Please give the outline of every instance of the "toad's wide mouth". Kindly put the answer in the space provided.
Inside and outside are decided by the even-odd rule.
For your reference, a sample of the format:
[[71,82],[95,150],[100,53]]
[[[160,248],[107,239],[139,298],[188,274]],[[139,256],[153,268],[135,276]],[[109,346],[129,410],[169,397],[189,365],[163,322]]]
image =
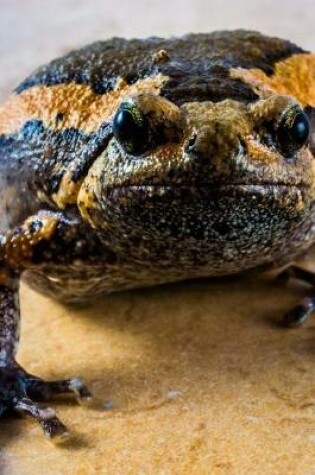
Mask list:
[[112,203],[117,202],[125,203],[136,200],[140,202],[147,201],[162,202],[166,199],[170,203],[174,200],[180,199],[183,202],[190,201],[194,197],[200,199],[204,198],[206,199],[230,195],[230,196],[247,195],[266,197],[283,197],[293,195],[302,198],[309,188],[309,184],[299,183],[285,183],[281,182],[277,183],[266,182],[256,183],[241,183],[193,183],[195,184],[187,183],[159,184],[153,183],[131,184],[125,184],[106,187],[101,196]]

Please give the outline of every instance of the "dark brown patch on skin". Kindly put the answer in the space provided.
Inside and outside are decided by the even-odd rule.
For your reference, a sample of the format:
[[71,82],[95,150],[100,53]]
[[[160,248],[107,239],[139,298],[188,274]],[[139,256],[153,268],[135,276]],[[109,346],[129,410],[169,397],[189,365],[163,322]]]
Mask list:
[[[273,74],[274,64],[304,50],[289,42],[278,38],[268,37],[253,31],[237,30],[235,31],[220,31],[208,34],[191,34],[178,38],[165,39],[161,38],[149,38],[144,40],[115,38],[107,41],[98,42],[76,51],[71,52],[63,58],[56,59],[51,63],[40,68],[23,82],[17,89],[18,93],[35,85],[51,85],[72,83],[83,84],[89,84],[92,90],[98,94],[102,94],[115,88],[117,77],[121,77],[129,84],[135,83],[140,79],[155,74],[157,70],[168,76],[172,75],[171,71],[175,68],[183,81],[183,76],[187,75],[187,86],[193,82],[192,77],[201,77],[203,70],[206,77],[211,76],[216,66],[239,67],[248,69],[257,68],[269,75]],[[152,64],[152,57],[157,51],[162,49],[166,50],[172,59],[171,63],[158,66]],[[201,60],[202,64],[197,73],[194,65]],[[169,99],[174,100],[170,95]]]
[[76,159],[78,159],[76,171],[80,169],[80,160],[93,155],[95,150],[102,144],[103,138],[100,132],[96,134],[83,134],[78,131],[71,129],[56,132],[45,128],[40,121],[30,121],[19,132],[9,135],[0,135],[0,187],[6,200],[0,200],[1,232],[20,224],[31,215],[37,213],[42,207],[46,208],[53,205],[51,195],[57,191],[61,180],[65,172]]

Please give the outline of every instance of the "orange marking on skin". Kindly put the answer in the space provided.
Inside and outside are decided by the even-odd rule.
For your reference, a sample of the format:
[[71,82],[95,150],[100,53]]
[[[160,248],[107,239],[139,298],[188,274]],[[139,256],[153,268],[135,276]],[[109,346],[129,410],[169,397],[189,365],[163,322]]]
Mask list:
[[249,69],[235,68],[231,70],[231,76],[242,80],[253,87],[254,91],[263,98],[267,97],[271,94],[279,94],[290,95],[294,97],[304,106],[309,105],[315,107],[315,54],[296,54],[287,59],[276,64],[274,73],[271,77],[267,76],[264,72],[258,69]]
[[97,176],[92,175],[87,182],[83,184],[79,192],[77,201],[80,212],[83,219],[88,222],[92,227],[96,227],[91,217],[90,216],[90,212],[94,209],[98,208],[99,204],[95,195],[95,188],[97,185]]
[[[3,257],[6,265],[13,269],[19,268],[32,259],[33,251],[33,247],[39,242],[44,239],[49,240],[53,234],[58,223],[58,219],[53,216],[42,216],[39,218],[37,216],[28,218],[18,230],[18,232],[9,232],[2,250]],[[42,224],[41,228],[34,232],[30,230],[31,226],[35,218],[36,222],[39,219]]]
[[122,100],[127,96],[137,93],[148,93],[158,94],[168,78],[160,73],[152,77],[141,79],[134,84],[128,85],[122,78],[118,79],[114,90],[102,95],[94,93],[89,85],[85,85],[72,83],[49,86],[41,85],[32,87],[19,94],[11,95],[0,110],[0,134],[11,134],[16,132],[29,120],[41,120],[46,127],[57,131],[72,127],[84,132],[89,133],[98,129],[102,123],[109,120]]
[[77,201],[77,196],[80,190],[84,178],[76,182],[73,181],[72,176],[73,176],[71,171],[67,171],[62,178],[57,192],[52,195],[52,199],[57,205],[60,209],[64,209],[66,205],[71,204],[75,204]]
[[279,159],[279,155],[273,152],[265,146],[263,146],[252,138],[248,138],[248,140],[246,140],[246,144],[249,157],[250,156],[251,160],[256,160],[262,163],[270,164],[272,162],[277,162]]

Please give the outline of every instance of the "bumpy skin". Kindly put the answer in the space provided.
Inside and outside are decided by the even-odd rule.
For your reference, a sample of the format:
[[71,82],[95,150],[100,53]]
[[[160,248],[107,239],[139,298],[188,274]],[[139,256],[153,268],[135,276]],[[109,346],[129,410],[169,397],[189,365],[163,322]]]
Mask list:
[[[0,308],[0,412],[14,407],[36,417],[49,435],[61,435],[65,429],[52,412],[44,413],[28,397],[49,396],[54,392],[74,391],[81,399],[89,399],[90,395],[84,385],[76,380],[46,383],[28,375],[15,362],[14,357],[18,335],[17,324],[19,311],[14,296],[17,292],[19,279],[23,275],[32,286],[47,294],[69,302],[89,298],[103,292],[155,284],[195,277],[223,275],[285,264],[311,245],[315,237],[315,56],[284,40],[269,38],[254,32],[236,31],[185,36],[181,38],[136,40],[114,39],[94,44],[74,52],[39,69],[22,83],[8,99],[0,112],[0,182],[2,198],[1,209],[0,277],[2,302]],[[113,133],[113,119],[120,105],[126,101],[138,107],[149,125],[148,146],[136,156]],[[284,114],[297,106],[309,116],[310,140],[286,154],[279,143],[277,131]],[[298,309],[303,318],[313,307],[309,300]],[[312,280],[309,275],[298,276]]]

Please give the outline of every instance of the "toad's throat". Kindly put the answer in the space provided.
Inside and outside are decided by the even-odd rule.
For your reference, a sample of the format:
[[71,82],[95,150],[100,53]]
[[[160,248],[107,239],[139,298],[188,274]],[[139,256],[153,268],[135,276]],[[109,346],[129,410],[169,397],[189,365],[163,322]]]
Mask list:
[[[313,211],[314,203],[304,184],[280,183],[272,183],[268,182],[251,184],[241,182],[229,184],[204,184],[197,186],[189,184],[165,185],[149,184],[118,186],[107,189],[105,195],[99,196],[103,219],[102,226],[113,246],[124,247],[132,239],[141,242],[150,253],[155,245],[158,254],[165,248],[181,251],[183,242],[191,251],[202,255],[207,254],[208,247],[221,240],[226,243],[241,242],[240,246],[245,249],[250,245],[254,231],[257,235],[258,245],[262,250],[268,241],[275,243],[279,240],[286,240],[296,232],[297,223],[301,226],[308,218]],[[128,236],[128,242],[121,236]],[[201,249],[198,243],[205,247]]]

